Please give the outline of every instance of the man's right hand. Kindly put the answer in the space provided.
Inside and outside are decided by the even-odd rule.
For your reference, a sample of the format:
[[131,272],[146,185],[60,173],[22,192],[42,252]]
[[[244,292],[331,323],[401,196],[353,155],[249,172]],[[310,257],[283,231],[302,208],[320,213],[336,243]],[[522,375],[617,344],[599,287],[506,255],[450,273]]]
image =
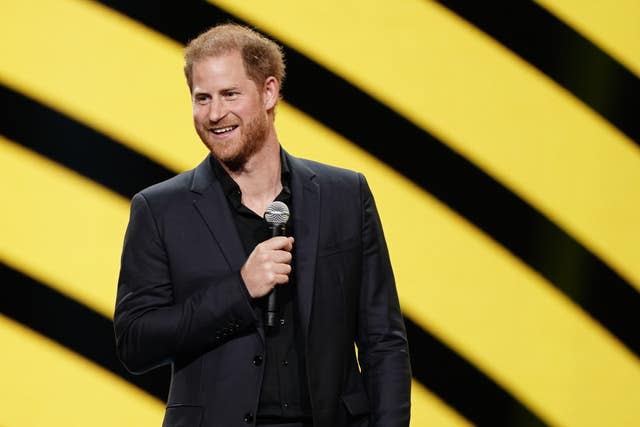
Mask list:
[[277,236],[258,244],[251,253],[242,268],[240,272],[249,293],[252,298],[258,298],[264,296],[270,292],[276,285],[288,283],[291,270],[291,265],[292,256],[291,252],[294,241],[294,237]]

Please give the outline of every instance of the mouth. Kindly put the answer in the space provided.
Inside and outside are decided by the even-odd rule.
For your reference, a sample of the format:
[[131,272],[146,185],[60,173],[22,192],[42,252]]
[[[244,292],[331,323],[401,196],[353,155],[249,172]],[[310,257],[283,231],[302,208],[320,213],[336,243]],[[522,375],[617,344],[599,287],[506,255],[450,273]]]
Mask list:
[[210,128],[209,130],[216,135],[223,135],[228,133],[234,130],[239,126],[237,125],[231,125],[229,126]]

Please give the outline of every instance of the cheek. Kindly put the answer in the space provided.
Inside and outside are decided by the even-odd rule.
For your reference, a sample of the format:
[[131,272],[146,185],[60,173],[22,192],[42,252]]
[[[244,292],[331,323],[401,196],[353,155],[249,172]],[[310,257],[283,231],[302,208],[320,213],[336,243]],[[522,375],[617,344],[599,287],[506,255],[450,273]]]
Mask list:
[[195,127],[197,130],[201,130],[206,128],[207,122],[204,116],[200,115],[200,116],[194,114],[193,120],[194,122]]
[[193,118],[194,128],[197,134],[202,138],[208,137],[207,123],[208,122],[201,117],[194,114]]
[[207,113],[206,109],[202,106],[195,104],[194,104],[192,108],[194,122],[199,123],[197,122],[202,122],[202,120],[206,119],[207,115]]

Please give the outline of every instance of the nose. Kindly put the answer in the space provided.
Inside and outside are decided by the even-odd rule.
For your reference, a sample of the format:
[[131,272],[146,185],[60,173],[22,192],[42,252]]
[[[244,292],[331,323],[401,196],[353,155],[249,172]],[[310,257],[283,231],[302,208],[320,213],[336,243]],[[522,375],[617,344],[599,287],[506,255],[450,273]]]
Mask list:
[[209,120],[214,123],[218,122],[225,117],[227,113],[226,108],[223,101],[218,99],[213,99],[210,104],[209,115]]

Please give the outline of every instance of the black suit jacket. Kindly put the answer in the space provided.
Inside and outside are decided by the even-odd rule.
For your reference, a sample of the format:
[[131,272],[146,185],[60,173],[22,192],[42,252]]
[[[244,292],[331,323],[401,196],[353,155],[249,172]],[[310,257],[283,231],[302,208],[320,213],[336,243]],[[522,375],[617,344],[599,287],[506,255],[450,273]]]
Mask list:
[[[118,356],[130,371],[140,373],[171,362],[172,378],[163,427],[241,426],[254,424],[264,367],[255,356],[264,354],[264,333],[248,300],[239,271],[246,259],[227,201],[207,158],[196,168],[142,191],[132,198],[130,221],[125,235],[114,320]],[[296,239],[293,252],[300,314],[314,423],[315,427],[358,426],[407,426],[409,422],[410,392],[410,369],[406,336],[385,241],[374,201],[363,175],[286,155],[290,165]],[[354,340],[359,350],[356,358]]]

